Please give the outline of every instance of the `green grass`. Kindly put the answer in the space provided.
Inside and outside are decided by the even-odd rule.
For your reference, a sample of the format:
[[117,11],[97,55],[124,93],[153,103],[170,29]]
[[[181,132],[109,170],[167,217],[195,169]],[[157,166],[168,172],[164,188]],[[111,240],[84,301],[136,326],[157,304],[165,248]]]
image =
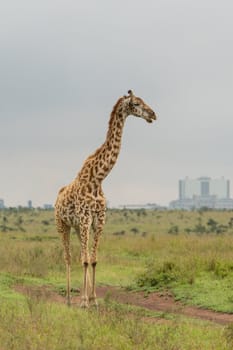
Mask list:
[[210,274],[204,273],[199,277],[198,277],[193,285],[187,284],[179,284],[175,287],[173,289],[177,299],[187,304],[197,305],[196,306],[210,309],[221,312],[233,313],[233,292],[232,288],[233,282],[233,278],[221,279],[211,278]]
[[[52,289],[60,291],[65,289],[65,268],[61,243],[55,229],[52,210],[0,210],[0,289],[0,350],[19,349],[102,349],[154,349],[173,350],[178,349],[187,350],[223,350],[232,349],[233,339],[233,326],[224,327],[177,316],[164,315],[165,320],[161,321],[162,315],[144,314],[140,311],[105,300],[101,304],[99,312],[92,310],[84,311],[74,307],[68,308],[64,305],[50,302],[41,298],[39,294],[28,293],[26,297],[15,291],[14,286],[18,284],[29,286],[42,286],[49,285]],[[218,212],[210,211],[188,212],[164,211],[146,211],[110,210],[107,214],[107,220],[99,251],[99,262],[97,266],[97,284],[120,286],[148,291],[169,289],[174,293],[176,298],[187,304],[191,304],[218,311],[233,312],[233,231],[232,224],[233,212],[227,211]],[[79,262],[79,243],[77,237],[72,234],[72,286],[76,287],[81,285],[82,277],[82,269]]]
[[16,278],[8,274],[0,274],[0,296],[1,300],[0,304],[1,306],[1,302],[6,299],[8,300],[9,299],[15,300],[19,298],[20,299],[23,297],[19,294],[15,293],[15,290],[14,292],[13,288],[16,283],[22,282]]
[[151,317],[144,320],[140,312],[120,306],[116,304],[106,303],[102,305],[99,311],[93,310],[82,310],[78,308],[68,308],[64,305],[40,301],[37,296],[30,295],[23,301],[14,303],[10,300],[6,303],[1,305],[0,322],[0,331],[1,349],[14,350],[28,349],[71,350],[81,349],[90,350],[99,349],[104,350],[110,349],[117,350],[126,349],[165,350],[179,349],[186,350],[212,349],[219,350],[229,350],[227,339],[224,335],[222,328],[208,323],[193,321],[187,321],[179,318],[162,322],[156,322],[156,318]]

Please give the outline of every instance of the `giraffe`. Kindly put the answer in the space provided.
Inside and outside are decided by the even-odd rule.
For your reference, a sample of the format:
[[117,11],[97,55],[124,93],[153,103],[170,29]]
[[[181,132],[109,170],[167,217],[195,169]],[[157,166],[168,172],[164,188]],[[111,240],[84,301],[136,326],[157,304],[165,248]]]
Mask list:
[[[114,106],[110,116],[109,125],[105,142],[91,155],[86,159],[81,169],[74,180],[68,185],[60,189],[57,198],[55,206],[55,219],[58,233],[60,234],[64,250],[64,258],[66,266],[66,292],[67,304],[71,305],[70,286],[71,253],[70,250],[70,231],[72,226],[75,229],[80,241],[81,250],[80,255],[83,268],[83,285],[80,306],[85,308],[91,305],[97,305],[95,280],[97,260],[97,249],[105,221],[106,203],[102,188],[102,182],[112,169],[117,160],[120,151],[123,129],[126,118],[131,115],[145,119],[148,123],[152,123],[156,118],[155,112],[140,98],[135,96],[132,90],[128,90],[128,95],[120,98]],[[93,230],[93,241],[92,248],[89,255],[89,236],[91,227]],[[92,278],[90,282],[88,270],[90,264],[92,267]],[[88,283],[89,282],[91,290],[88,296]]]

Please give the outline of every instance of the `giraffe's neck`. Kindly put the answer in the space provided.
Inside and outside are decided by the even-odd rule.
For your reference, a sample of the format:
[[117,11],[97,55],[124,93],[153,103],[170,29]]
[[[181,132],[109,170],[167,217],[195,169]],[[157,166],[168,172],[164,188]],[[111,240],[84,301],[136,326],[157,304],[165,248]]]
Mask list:
[[77,177],[78,182],[85,181],[88,183],[95,183],[96,185],[100,184],[109,173],[112,169],[116,162],[120,151],[121,146],[121,142],[124,124],[127,115],[122,112],[122,108],[120,106],[120,99],[113,109],[109,122],[109,126],[105,142],[103,144],[100,148],[98,148],[94,154],[88,157],[83,166]]

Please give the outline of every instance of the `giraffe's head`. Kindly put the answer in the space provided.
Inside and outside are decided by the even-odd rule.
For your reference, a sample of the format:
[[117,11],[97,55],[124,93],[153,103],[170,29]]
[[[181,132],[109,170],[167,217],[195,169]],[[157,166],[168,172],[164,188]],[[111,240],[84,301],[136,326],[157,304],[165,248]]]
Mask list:
[[128,91],[129,96],[124,96],[126,108],[127,108],[127,114],[129,115],[133,115],[137,117],[140,117],[146,120],[148,123],[152,123],[157,118],[155,113],[140,97],[136,97],[131,90]]

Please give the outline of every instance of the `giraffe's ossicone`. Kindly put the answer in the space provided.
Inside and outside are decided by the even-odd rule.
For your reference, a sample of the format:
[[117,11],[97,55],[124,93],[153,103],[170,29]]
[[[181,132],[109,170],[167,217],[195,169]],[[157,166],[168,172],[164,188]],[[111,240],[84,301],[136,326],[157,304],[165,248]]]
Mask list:
[[[135,96],[130,89],[127,95],[120,98],[113,108],[110,118],[106,139],[102,146],[86,159],[80,171],[72,182],[60,190],[58,194],[55,206],[55,218],[58,232],[61,236],[64,249],[64,255],[67,271],[67,302],[70,306],[70,267],[71,263],[70,240],[70,231],[72,226],[75,229],[80,240],[81,252],[81,260],[84,270],[84,276],[81,307],[88,307],[90,302],[97,306],[95,286],[95,273],[97,261],[97,250],[99,241],[105,221],[106,202],[101,185],[103,180],[109,173],[116,162],[120,151],[123,128],[126,118],[131,115],[145,119],[149,123],[153,122],[156,118],[154,111],[140,98]],[[91,227],[93,230],[93,245],[89,254],[89,238]],[[92,279],[90,281],[88,271],[89,263],[92,267]],[[88,291],[88,283],[90,282],[90,294]]]

